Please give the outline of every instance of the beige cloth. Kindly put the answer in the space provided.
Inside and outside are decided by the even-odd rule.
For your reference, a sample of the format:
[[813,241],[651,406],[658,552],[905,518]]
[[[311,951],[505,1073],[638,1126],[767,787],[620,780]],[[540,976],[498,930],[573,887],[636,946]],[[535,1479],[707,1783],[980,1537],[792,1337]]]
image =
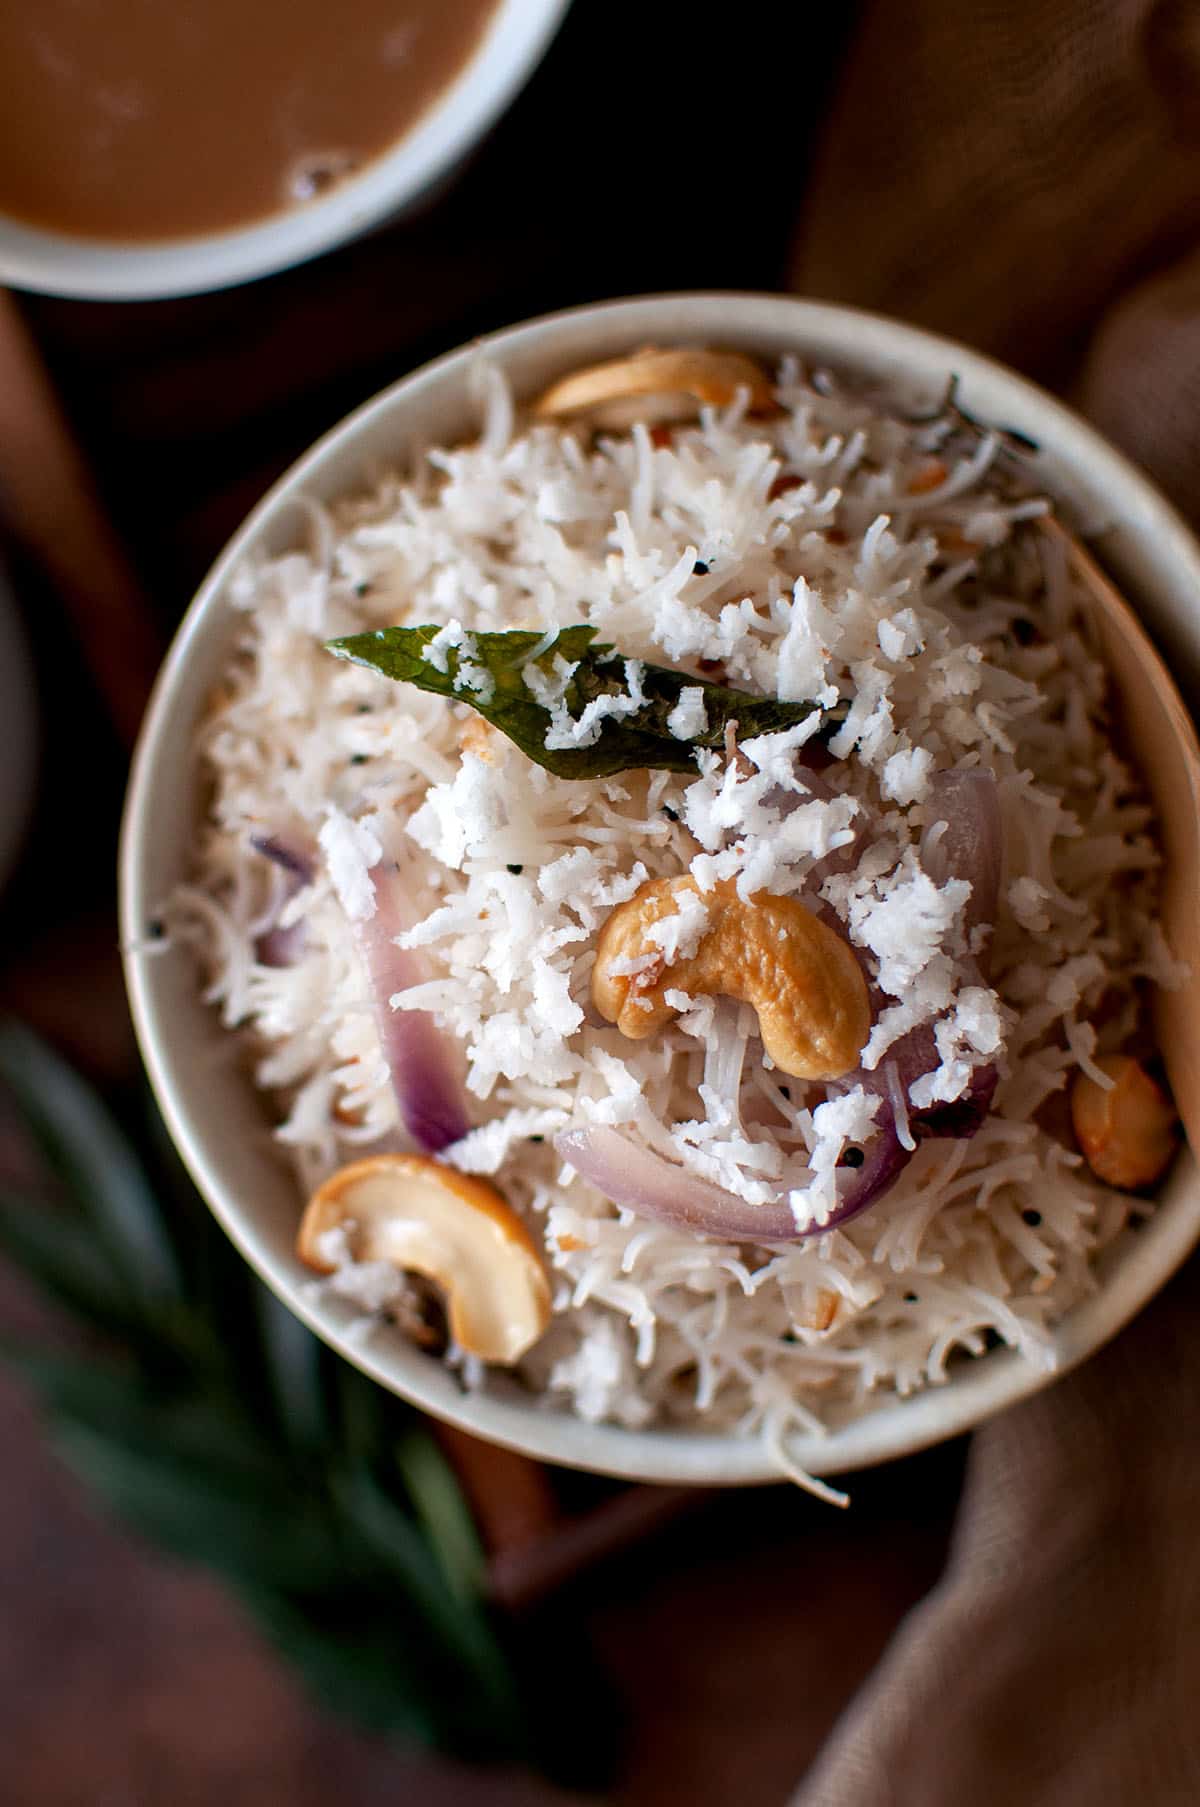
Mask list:
[[[1200,3],[1176,0],[866,0],[836,88],[797,240],[792,276],[799,291],[900,315],[984,347],[1072,397],[1200,523]],[[941,1583],[907,1621],[796,1797],[798,1807],[1195,1807],[1200,1800],[1200,1268],[1196,1261],[1119,1341],[1079,1372],[976,1434],[951,1560]]]
[[1200,1421],[1200,1266],[1194,1261],[1140,1322],[1074,1375],[976,1433],[950,1561],[942,1581],[904,1623],[878,1668],[845,1715],[793,1807],[1197,1807],[1200,1790],[1200,1453],[1196,1434]]
[[879,309],[974,343],[1074,397],[1194,515],[1200,514],[1200,77],[1200,5],[1187,0],[866,0],[816,153],[792,270],[793,286],[804,293]]

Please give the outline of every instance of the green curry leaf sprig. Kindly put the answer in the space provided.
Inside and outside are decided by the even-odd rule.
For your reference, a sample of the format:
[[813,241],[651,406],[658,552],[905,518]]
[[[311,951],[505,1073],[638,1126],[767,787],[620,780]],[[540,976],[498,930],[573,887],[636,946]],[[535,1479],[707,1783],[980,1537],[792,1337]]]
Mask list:
[[[816,705],[751,695],[685,672],[625,658],[586,625],[565,626],[554,637],[532,630],[463,633],[453,645],[443,628],[424,626],[384,628],[327,642],[333,655],[371,668],[389,678],[469,705],[534,761],[558,777],[593,780],[638,767],[695,773],[697,748],[722,749],[729,723],[736,723],[739,740],[783,730],[809,719]],[[704,725],[694,732],[674,732],[668,722],[688,691],[700,691]],[[581,724],[589,707],[604,698],[618,699],[618,713],[593,709],[579,745],[557,732],[566,721]],[[837,719],[829,716],[821,731],[831,730]]]

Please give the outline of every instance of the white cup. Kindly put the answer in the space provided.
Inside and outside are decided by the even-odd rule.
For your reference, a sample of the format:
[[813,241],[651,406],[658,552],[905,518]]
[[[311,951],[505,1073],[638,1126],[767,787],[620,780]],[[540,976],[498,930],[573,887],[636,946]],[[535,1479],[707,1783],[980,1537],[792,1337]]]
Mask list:
[[318,199],[235,230],[155,242],[88,239],[30,227],[0,213],[0,282],[19,288],[68,297],[105,300],[142,300],[199,293],[235,285],[306,261],[397,216],[450,173],[499,117],[541,60],[570,0],[501,0],[474,55],[425,116],[386,153]]
[[[269,1139],[266,1103],[252,1088],[233,1039],[201,1001],[199,978],[187,952],[147,949],[145,926],[186,872],[202,801],[194,749],[196,723],[230,656],[237,625],[226,593],[231,571],[248,556],[280,553],[304,540],[303,496],[329,500],[368,486],[373,470],[403,462],[410,447],[461,440],[478,424],[468,382],[476,346],[445,356],[394,385],[332,430],[269,493],[220,557],[179,631],[154,693],[135,760],[121,838],[121,916],[129,993],[144,1058],[167,1124],[199,1188],[245,1257],[292,1310],[359,1368],[413,1403],[480,1436],[551,1461],[638,1480],[739,1485],[778,1478],[778,1466],[763,1441],[695,1428],[631,1430],[549,1409],[508,1381],[483,1394],[465,1394],[447,1368],[386,1327],[364,1342],[354,1334],[352,1307],[320,1290],[293,1252],[302,1199]],[[683,295],[604,304],[533,321],[483,339],[481,346],[523,398],[578,366],[652,342],[734,346],[772,362],[788,351],[929,401],[957,374],[960,402],[982,421],[1015,428],[1037,442],[1036,475],[1102,533],[1102,555],[1186,685],[1200,670],[1200,546],[1144,476],[1068,409],[1020,377],[959,345],[895,322],[843,308],[769,296]],[[788,1456],[811,1474],[840,1473],[915,1451],[976,1424],[1053,1379],[1008,1350],[952,1364],[948,1380],[903,1400],[887,1399],[827,1436],[797,1434],[788,1440]],[[1059,1373],[1067,1371],[1118,1331],[1170,1276],[1200,1236],[1200,1173],[1187,1152],[1174,1165],[1152,1216],[1105,1252],[1098,1291],[1064,1320],[1054,1335]]]

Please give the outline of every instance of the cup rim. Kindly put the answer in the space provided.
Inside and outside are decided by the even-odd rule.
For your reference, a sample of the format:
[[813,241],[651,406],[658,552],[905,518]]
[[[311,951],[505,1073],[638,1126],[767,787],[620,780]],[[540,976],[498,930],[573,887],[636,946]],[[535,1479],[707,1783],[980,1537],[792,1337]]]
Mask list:
[[[212,1171],[212,1152],[185,1107],[153,961],[138,939],[153,902],[147,864],[156,767],[180,724],[174,703],[183,673],[234,568],[300,493],[352,494],[358,472],[343,468],[370,431],[393,420],[398,451],[404,444],[403,412],[418,398],[466,381],[480,352],[507,366],[537,366],[543,382],[586,355],[601,357],[656,337],[748,343],[757,335],[784,338],[832,364],[932,384],[954,372],[971,412],[1029,433],[1063,465],[1053,487],[1082,511],[1109,515],[1104,549],[1118,576],[1132,574],[1161,610],[1138,609],[1144,620],[1192,619],[1179,666],[1200,674],[1200,632],[1191,598],[1200,593],[1200,548],[1184,521],[1142,473],[1067,406],[990,358],[934,333],[856,309],[792,297],[728,291],[654,295],[561,310],[496,331],[420,367],[374,396],[323,435],[267,493],[215,561],[182,623],[156,684],[134,759],[120,841],[121,936],[132,1015],[147,1070],[173,1139],[203,1196],[250,1264],[293,1312],[362,1371],[411,1402],[473,1433],[541,1459],[632,1480],[704,1484],[754,1484],[781,1479],[781,1466],[763,1438],[699,1429],[633,1430],[506,1398],[463,1393],[447,1370],[389,1332],[363,1342],[350,1307],[315,1291],[301,1269],[272,1251],[253,1214]],[[788,1459],[810,1475],[844,1473],[917,1451],[972,1427],[1063,1375],[1116,1334],[1168,1279],[1200,1238],[1200,1169],[1185,1150],[1170,1175],[1155,1211],[1132,1237],[1127,1230],[1099,1265],[1099,1290],[1065,1317],[1055,1333],[1056,1368],[1047,1374],[1007,1349],[961,1362],[946,1382],[879,1405],[825,1434],[790,1433],[785,1441]]]
[[472,56],[412,128],[389,149],[319,200],[223,231],[167,239],[135,240],[89,238],[38,227],[0,212],[0,282],[30,292],[82,300],[152,300],[195,295],[234,286],[298,265],[370,230],[418,199],[486,134],[532,74],[561,23],[572,0],[501,0]]

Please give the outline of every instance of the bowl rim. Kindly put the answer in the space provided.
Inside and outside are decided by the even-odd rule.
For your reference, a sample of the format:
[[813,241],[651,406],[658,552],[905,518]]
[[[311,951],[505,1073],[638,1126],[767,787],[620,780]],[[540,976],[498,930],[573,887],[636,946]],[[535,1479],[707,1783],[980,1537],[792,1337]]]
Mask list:
[[224,231],[145,241],[93,238],[40,228],[0,211],[0,282],[31,292],[83,300],[149,300],[196,295],[248,282],[309,260],[380,225],[419,198],[487,133],[540,63],[572,0],[500,0],[473,54],[408,133],[322,199]]
[[[689,1429],[633,1430],[506,1398],[463,1393],[445,1369],[384,1328],[364,1341],[360,1319],[269,1250],[253,1216],[212,1173],[204,1141],[176,1093],[152,955],[141,941],[142,925],[157,900],[148,888],[147,851],[159,751],[172,739],[174,691],[233,569],[294,496],[344,463],[369,430],[395,416],[396,442],[403,443],[405,404],[468,377],[481,352],[504,363],[541,346],[544,374],[568,365],[583,342],[597,337],[596,357],[658,335],[730,341],[785,334],[835,364],[885,364],[906,382],[957,375],[962,394],[989,418],[1027,429],[1031,420],[1080,485],[1085,507],[1101,492],[1122,497],[1120,529],[1159,576],[1162,593],[1200,594],[1200,547],[1177,512],[1138,469],[1067,406],[991,358],[937,334],[862,310],[786,296],[732,290],[653,295],[560,310],[498,330],[426,363],[371,398],[320,437],[267,492],[214,562],[184,618],[155,685],[135,754],[120,835],[119,874],[121,941],[134,1026],[151,1082],[173,1139],[199,1190],[244,1257],[289,1309],[364,1373],[431,1413],[493,1442],[548,1461],[633,1480],[691,1484],[758,1484],[781,1479],[782,1465],[764,1437]],[[1127,1230],[1097,1267],[1103,1282],[1055,1330],[1056,1367],[1043,1372],[1011,1350],[998,1350],[959,1366],[948,1381],[884,1403],[827,1434],[788,1433],[787,1460],[811,1475],[842,1474],[925,1448],[974,1426],[1060,1377],[1115,1335],[1170,1277],[1200,1238],[1200,1172],[1187,1150],[1178,1159],[1154,1213],[1132,1234]],[[339,493],[351,494],[362,473],[344,473]],[[1199,624],[1191,631],[1193,663],[1200,659]]]

